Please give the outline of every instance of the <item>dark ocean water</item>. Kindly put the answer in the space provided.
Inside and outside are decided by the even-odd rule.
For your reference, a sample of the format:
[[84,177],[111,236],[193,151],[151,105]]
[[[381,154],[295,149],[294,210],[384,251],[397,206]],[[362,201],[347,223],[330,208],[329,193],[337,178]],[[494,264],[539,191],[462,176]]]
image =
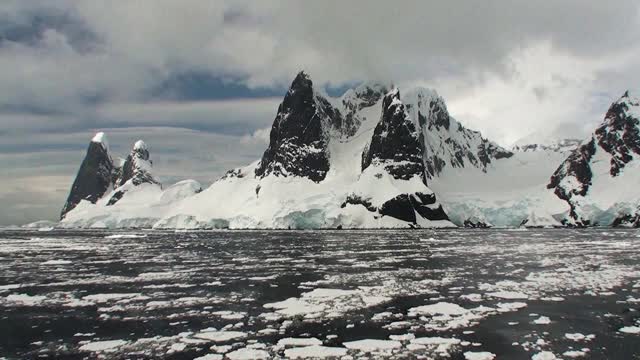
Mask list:
[[559,230],[289,231],[150,232],[58,231],[0,231],[0,358],[165,358],[170,359],[215,358],[278,358],[297,354],[279,339],[305,338],[304,344],[323,344],[298,352],[316,355],[328,346],[338,354],[361,358],[413,358],[490,359],[492,354],[498,359],[544,359],[580,357],[590,359],[640,359],[640,282],[640,233],[635,230]]

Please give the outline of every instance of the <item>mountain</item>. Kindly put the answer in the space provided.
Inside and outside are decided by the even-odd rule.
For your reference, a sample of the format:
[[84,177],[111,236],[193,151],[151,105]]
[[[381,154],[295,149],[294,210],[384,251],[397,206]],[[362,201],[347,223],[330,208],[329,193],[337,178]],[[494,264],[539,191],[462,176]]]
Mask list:
[[89,145],[87,152],[72,186],[68,199],[62,210],[61,219],[65,219],[68,213],[80,205],[98,204],[102,201],[107,206],[115,205],[127,192],[140,186],[146,184],[156,187],[162,187],[152,174],[152,164],[147,146],[141,139],[135,143],[131,152],[121,164],[116,164],[111,156],[106,136],[102,131],[94,136]]
[[445,168],[463,168],[474,167],[486,172],[488,165],[497,160],[510,158],[513,153],[482,137],[480,132],[468,129],[454,119],[448,112],[444,99],[433,90],[422,88],[415,88],[408,91],[405,100],[410,116],[420,129],[421,135],[425,138],[422,142],[425,148],[423,153],[427,177],[431,179],[440,175]]
[[[520,143],[511,149],[508,156],[495,157],[485,165],[475,166],[467,160],[463,166],[445,166],[439,174],[430,180],[430,186],[438,196],[451,220],[457,225],[467,227],[516,227],[521,225],[529,227],[554,226],[561,226],[560,219],[569,207],[547,188],[550,176],[576,146],[576,140],[560,139],[543,143]],[[460,141],[447,140],[458,145]]]
[[61,218],[64,218],[67,213],[72,210],[83,200],[85,200],[95,204],[100,198],[112,188],[114,180],[113,176],[115,166],[109,152],[109,148],[107,139],[104,133],[100,132],[93,137],[90,143],[83,161],[77,174],[65,204],[61,212]]
[[[190,181],[162,190],[150,178],[130,172],[127,164],[146,159],[143,152],[133,152],[125,163],[120,174],[117,188],[96,202],[70,212],[61,222],[61,226],[72,227],[235,228],[378,228],[401,227],[453,227],[432,189],[427,186],[424,163],[424,140],[409,114],[398,90],[387,84],[370,82],[348,91],[340,98],[331,98],[315,86],[307,73],[300,72],[295,78],[279,106],[270,134],[269,144],[261,159],[247,166],[231,170],[204,190]],[[150,180],[134,184],[137,178]]]
[[555,136],[531,135],[508,150],[483,137],[481,133],[467,128],[450,115],[443,98],[433,90],[417,87],[402,92],[393,85],[379,82],[366,82],[334,99],[315,85],[308,74],[300,72],[292,82],[279,107],[272,126],[268,145],[261,158],[246,166],[230,170],[204,190],[195,180],[185,180],[163,189],[153,175],[148,148],[142,141],[137,142],[125,160],[117,164],[112,160],[104,135],[99,134],[92,140],[63,210],[62,227],[218,228],[382,228],[463,226],[473,228],[502,227],[543,227],[599,225],[640,226],[640,192],[635,185],[640,179],[638,156],[640,152],[639,101],[627,93],[610,107],[603,122],[589,138],[583,141]]
[[325,98],[314,91],[313,83],[306,73],[300,72],[293,81],[279,108],[270,133],[270,143],[255,171],[256,176],[263,178],[271,174],[278,176],[296,176],[308,178],[315,182],[320,182],[325,178],[330,165],[327,150],[329,133],[333,127],[340,128],[343,123],[342,115]]
[[640,191],[637,186],[640,180],[640,100],[626,92],[623,96],[612,104],[606,114],[604,120],[590,137],[582,142],[553,173],[547,187],[570,206],[570,210],[566,217],[562,219],[563,223],[572,226],[607,225],[616,225],[639,226]]

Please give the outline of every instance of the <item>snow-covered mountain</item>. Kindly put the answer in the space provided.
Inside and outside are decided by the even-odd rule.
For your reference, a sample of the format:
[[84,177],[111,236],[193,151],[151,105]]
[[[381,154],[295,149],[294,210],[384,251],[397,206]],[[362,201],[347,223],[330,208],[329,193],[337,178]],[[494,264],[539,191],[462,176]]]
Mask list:
[[640,148],[638,100],[626,94],[610,108],[603,123],[588,140],[583,141],[535,136],[521,140],[510,151],[465,127],[449,115],[444,99],[433,90],[412,87],[403,93],[389,83],[369,82],[347,91],[339,98],[332,98],[315,86],[308,75],[302,72],[296,76],[278,109],[270,134],[269,145],[260,159],[247,166],[230,170],[206,189],[194,180],[185,180],[164,189],[153,176],[148,149],[142,141],[137,142],[127,158],[117,164],[112,160],[104,134],[98,134],[91,142],[63,210],[60,226],[77,227],[228,228],[362,228],[462,226],[475,228],[528,226],[532,227],[594,224],[640,226],[640,190],[636,190]]
[[626,92],[620,99],[613,103],[607,112],[603,122],[588,139],[584,140],[579,147],[574,150],[553,174],[548,186],[557,196],[567,202],[570,207],[570,213],[562,220],[565,224],[576,226],[601,225],[615,225],[640,226],[640,190],[637,186],[640,182],[640,100]]
[[[61,221],[61,226],[78,227],[227,228],[364,228],[403,227],[448,227],[453,226],[433,192],[426,184],[424,142],[419,129],[413,122],[398,90],[379,83],[367,83],[347,92],[339,99],[332,99],[315,87],[309,76],[302,72],[297,75],[279,107],[270,135],[269,145],[261,159],[248,166],[231,170],[205,190],[187,181],[161,191],[154,178],[145,176],[147,154],[134,149],[129,158],[131,163],[144,165],[135,167],[134,175],[112,191],[96,195],[94,201],[83,201]],[[122,171],[122,180],[128,172],[126,162]],[[138,185],[135,179],[148,179]]]
[[422,88],[414,88],[407,92],[404,100],[407,104],[408,111],[414,122],[419,126],[422,138],[424,162],[427,170],[426,174],[429,179],[439,176],[446,168],[476,168],[486,172],[487,166],[496,160],[510,158],[513,153],[482,137],[480,132],[467,129],[449,114],[444,99],[433,90]]
[[61,219],[65,219],[73,209],[74,217],[98,207],[106,207],[115,205],[129,192],[136,194],[147,191],[156,192],[161,191],[161,185],[152,174],[152,164],[147,146],[141,139],[134,144],[132,151],[125,160],[114,161],[110,152],[106,135],[99,131],[91,141],[84,159],[73,184],[67,201],[62,210]]

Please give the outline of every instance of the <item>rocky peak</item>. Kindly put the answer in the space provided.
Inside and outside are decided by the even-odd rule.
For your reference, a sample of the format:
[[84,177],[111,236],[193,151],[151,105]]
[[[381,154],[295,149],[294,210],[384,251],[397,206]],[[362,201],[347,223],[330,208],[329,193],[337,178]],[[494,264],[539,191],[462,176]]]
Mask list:
[[512,157],[513,153],[482,137],[480,132],[468,129],[454,119],[448,112],[444,99],[434,90],[418,87],[408,91],[404,99],[406,104],[408,114],[414,123],[419,127],[423,142],[424,151],[423,155],[427,178],[435,178],[447,167],[461,168],[468,167],[476,167],[486,172],[486,167],[495,160]]
[[595,132],[595,138],[599,146],[611,155],[611,162],[610,172],[611,176],[617,176],[627,163],[631,161],[634,153],[640,156],[640,100],[630,96],[627,90],[620,99],[612,104],[605,116],[604,123],[597,128]]
[[400,91],[394,87],[383,99],[381,118],[374,130],[374,134],[370,143],[363,153],[362,166],[363,170],[372,165],[379,165],[384,167],[386,171],[396,179],[408,180],[414,176],[419,176],[426,183],[424,176],[424,167],[422,161],[422,146],[418,132],[415,126],[408,116],[404,105],[400,99]]
[[159,182],[152,176],[152,162],[150,159],[149,151],[147,145],[142,140],[138,140],[134,145],[132,151],[127,157],[121,169],[121,176],[116,182],[119,187],[123,185],[130,179],[135,186],[145,183],[158,184]]
[[316,182],[320,182],[324,179],[329,168],[329,162],[327,149],[329,132],[332,128],[341,126],[342,120],[340,112],[332,106],[326,98],[315,91],[310,77],[305,72],[300,72],[293,81],[279,108],[270,133],[270,142],[255,172],[257,176],[262,177],[272,174],[276,176],[295,176],[306,177]]
[[566,201],[570,207],[569,220],[571,225],[584,226],[591,225],[589,220],[582,217],[582,200],[588,193],[594,179],[592,168],[595,154],[600,152],[607,153],[610,157],[609,174],[599,174],[598,176],[609,176],[613,178],[619,176],[626,165],[640,154],[640,101],[626,92],[623,96],[611,105],[606,114],[603,122],[587,140],[583,141],[581,145],[571,152],[567,158],[553,174],[546,188],[552,189],[559,198]]
[[112,188],[113,178],[114,164],[110,154],[107,139],[104,133],[100,132],[94,136],[89,145],[84,159],[77,174],[72,186],[66,202],[61,212],[61,218],[64,218],[66,214],[77,206],[81,200],[85,200],[95,203],[108,191]]

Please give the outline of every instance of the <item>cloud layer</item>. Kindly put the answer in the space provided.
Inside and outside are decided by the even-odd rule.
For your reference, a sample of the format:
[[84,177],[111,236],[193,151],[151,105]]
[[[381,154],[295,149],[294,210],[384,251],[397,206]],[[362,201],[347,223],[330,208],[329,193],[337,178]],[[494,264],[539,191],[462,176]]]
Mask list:
[[92,132],[107,129],[117,151],[123,155],[138,136],[151,144],[157,170],[168,182],[188,174],[208,183],[229,168],[247,163],[261,154],[278,102],[295,73],[302,68],[310,72],[316,83],[338,89],[368,79],[391,80],[401,87],[418,85],[436,88],[447,101],[450,111],[463,123],[506,145],[535,132],[585,136],[601,118],[609,103],[640,81],[640,5],[634,0],[598,1],[561,0],[541,3],[522,0],[469,2],[459,0],[437,3],[421,1],[326,1],[313,3],[296,1],[135,1],[101,2],[8,0],[0,3],[0,164],[5,170],[0,200],[6,210],[0,224],[56,217]]

